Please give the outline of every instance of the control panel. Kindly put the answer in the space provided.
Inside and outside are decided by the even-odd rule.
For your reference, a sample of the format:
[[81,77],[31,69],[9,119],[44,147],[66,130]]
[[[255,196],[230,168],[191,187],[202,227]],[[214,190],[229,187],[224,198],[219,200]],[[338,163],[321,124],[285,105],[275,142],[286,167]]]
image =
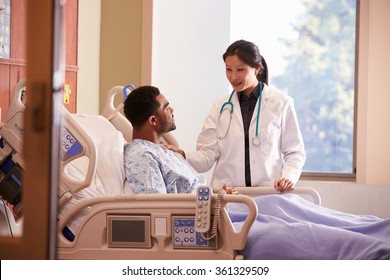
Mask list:
[[63,154],[63,160],[65,161],[70,158],[80,154],[83,152],[83,148],[81,145],[75,138],[68,130],[64,128],[62,132],[62,149],[64,153]]
[[195,214],[196,218],[195,229],[198,232],[204,233],[208,231],[209,231],[210,227],[211,219],[211,212],[212,194],[212,190],[210,187],[206,186],[199,186],[196,190],[196,207]]
[[[216,237],[210,240],[206,240],[202,238],[201,234],[195,230],[195,217],[174,216],[172,219],[172,224],[173,228],[172,233],[172,239],[173,248],[188,248],[211,249],[215,249],[217,246],[217,239]],[[202,234],[207,238],[209,233]]]

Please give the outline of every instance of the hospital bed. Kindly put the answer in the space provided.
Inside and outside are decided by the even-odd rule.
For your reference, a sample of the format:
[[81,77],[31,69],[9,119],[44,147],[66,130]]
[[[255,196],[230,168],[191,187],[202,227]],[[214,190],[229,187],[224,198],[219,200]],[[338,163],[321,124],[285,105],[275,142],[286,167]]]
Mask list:
[[[235,252],[244,247],[247,234],[256,216],[257,207],[248,196],[225,196],[217,200],[217,194],[212,194],[212,208],[216,208],[218,203],[221,211],[216,222],[218,226],[218,236],[206,241],[194,230],[195,222],[196,194],[163,194],[133,195],[125,184],[123,165],[123,146],[132,129],[129,123],[120,113],[120,108],[112,106],[115,94],[123,92],[122,86],[110,90],[102,116],[80,115],[67,115],[67,120],[80,126],[85,133],[79,136],[96,148],[85,152],[82,157],[65,162],[64,175],[91,182],[90,186],[81,190],[76,189],[70,184],[67,188],[72,197],[60,208],[58,227],[60,233],[58,237],[58,258],[63,259],[207,259],[236,259],[243,258]],[[251,212],[240,231],[235,230],[223,205],[232,202],[245,204]],[[96,171],[92,178],[84,172],[92,161],[96,161]],[[62,234],[66,227],[74,234],[74,239]],[[178,144],[166,138],[162,141],[171,144]]]
[[[245,247],[245,242],[252,224],[257,216],[257,208],[251,197],[277,193],[274,189],[269,187],[259,188],[249,188],[241,187],[237,188],[243,195],[225,195],[218,201],[217,188],[213,195],[212,209],[221,208],[221,213],[218,220],[218,233],[216,238],[209,240],[204,240],[199,234],[194,231],[196,200],[196,194],[174,194],[166,195],[162,194],[132,195],[126,185],[123,173],[123,141],[131,140],[132,127],[120,112],[123,102],[114,107],[114,96],[123,94],[123,87],[119,86],[111,89],[107,96],[106,103],[101,116],[76,115],[68,116],[82,126],[86,133],[85,138],[93,139],[98,155],[98,164],[95,180],[99,179],[91,189],[101,189],[93,191],[95,195],[89,194],[90,198],[80,197],[74,192],[76,202],[62,212],[58,225],[60,233],[64,227],[69,226],[74,232],[75,239],[71,242],[63,234],[59,234],[58,251],[58,257],[62,259],[77,259],[81,258],[112,259],[243,259],[242,255],[236,253]],[[250,213],[239,231],[234,227],[224,206],[230,203],[243,203]],[[296,192],[316,203],[320,204],[320,198],[317,192],[309,188],[300,188]],[[79,171],[85,169],[85,163],[73,162],[70,168],[64,170],[76,177],[83,176]],[[179,145],[170,133],[163,141],[170,144]],[[118,230],[129,233],[115,241],[115,237],[119,234]],[[113,191],[111,186],[121,186]],[[100,143],[101,135],[106,135]],[[116,222],[124,226],[116,227]],[[80,214],[87,209],[88,213]],[[106,190],[106,186],[110,186],[110,190]]]
[[[96,116],[77,114],[69,114],[65,109],[64,114],[66,120],[64,130],[64,152],[61,159],[62,173],[59,189],[58,258],[63,259],[242,259],[240,252],[246,245],[248,235],[258,213],[258,208],[252,198],[277,193],[272,187],[261,187],[255,188],[237,187],[241,195],[227,195],[220,197],[215,192],[212,196],[212,219],[217,215],[218,234],[213,239],[207,240],[194,230],[197,194],[145,195],[131,194],[125,183],[123,167],[123,144],[131,138],[131,124],[119,113],[123,105],[113,106],[114,96],[123,93],[123,87],[115,87],[109,91],[102,115]],[[239,228],[234,225],[227,210],[229,205],[243,205],[248,213]],[[309,188],[297,188],[293,193],[298,193],[307,199],[319,204],[320,198],[317,192]],[[19,116],[23,108],[20,104],[20,95],[12,101],[19,104],[13,115]],[[23,163],[21,154],[17,147],[21,145],[9,148]],[[164,142],[179,145],[171,134]],[[9,135],[2,130],[13,121],[9,121],[0,130],[5,141]],[[68,229],[73,235],[73,239],[64,233],[64,229]],[[8,140],[8,144],[17,142]],[[76,145],[70,147],[65,144]],[[219,208],[220,214],[216,215]]]
[[[216,224],[216,237],[209,239],[209,235],[197,232],[196,227],[198,195],[194,194],[131,194],[123,176],[123,146],[125,133],[131,129],[129,122],[119,115],[121,104],[116,109],[112,104],[113,96],[121,92],[121,87],[110,92],[103,116],[70,115],[86,132],[84,138],[93,140],[97,155],[96,173],[92,185],[72,195],[76,202],[59,216],[58,257],[64,259],[237,259],[389,259],[390,251],[390,220],[383,220],[370,216],[358,216],[338,212],[317,206],[321,203],[320,195],[311,188],[299,188],[285,194],[279,194],[271,187],[236,187],[241,194],[218,196],[216,188],[212,197],[210,224]],[[103,190],[88,198],[76,197],[85,190],[92,191],[99,183],[98,176]],[[87,168],[78,168],[78,163],[74,161],[65,170],[77,178],[77,172]],[[74,239],[69,241],[61,231],[68,226],[74,232]],[[102,182],[106,179],[119,181]],[[94,124],[98,118],[100,123]]]

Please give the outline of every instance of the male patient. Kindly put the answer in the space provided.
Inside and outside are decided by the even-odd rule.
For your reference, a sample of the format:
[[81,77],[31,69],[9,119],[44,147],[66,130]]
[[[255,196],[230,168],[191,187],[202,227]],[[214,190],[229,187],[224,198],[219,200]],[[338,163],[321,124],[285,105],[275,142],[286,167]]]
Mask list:
[[166,148],[160,144],[160,139],[163,134],[171,131],[176,128],[173,111],[163,94],[161,94],[158,88],[151,86],[142,86],[132,91],[125,100],[124,107],[124,113],[126,117],[131,123],[133,127],[133,140],[125,145],[124,150],[124,166],[126,178],[132,193],[192,193],[197,186],[205,183],[204,178],[195,171],[181,155]]

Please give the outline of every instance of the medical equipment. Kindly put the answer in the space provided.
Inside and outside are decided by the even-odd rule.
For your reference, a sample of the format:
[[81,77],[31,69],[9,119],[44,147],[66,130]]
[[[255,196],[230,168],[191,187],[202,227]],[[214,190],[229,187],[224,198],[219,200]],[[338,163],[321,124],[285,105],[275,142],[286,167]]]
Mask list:
[[[1,125],[0,130],[1,137],[0,142],[0,196],[9,203],[13,205],[13,214],[18,218],[22,217],[22,201],[21,197],[23,184],[22,183],[22,178],[24,166],[24,161],[22,153],[23,141],[23,117],[25,106],[26,80],[20,80],[15,87],[12,101],[5,117],[6,123]],[[63,130],[61,162],[62,169],[69,162],[82,156],[87,153],[91,159],[91,163],[87,166],[85,179],[80,181],[76,181],[66,173],[60,178],[59,191],[59,209],[71,198],[70,192],[76,192],[90,185],[96,168],[94,160],[96,156],[95,146],[92,145],[80,135],[80,127],[73,119],[69,119]],[[21,233],[21,222],[9,222],[9,227],[16,227],[9,232]],[[69,116],[69,112],[64,109],[64,114]],[[3,211],[3,215],[7,214]]]
[[[220,123],[220,119],[225,110],[228,110],[230,117],[227,128],[223,134],[224,135],[219,135],[217,136],[219,140],[223,140],[227,135],[229,131],[233,113],[234,109],[234,107],[232,101],[231,102],[234,93],[236,92],[233,90],[229,97],[228,101],[222,104],[220,111],[220,115],[219,115],[217,123],[217,127],[219,127]],[[259,98],[256,120],[256,127],[255,136],[252,140],[252,144],[255,146],[259,146],[261,142],[260,143],[259,132],[259,125],[260,113],[262,97],[262,83],[259,83],[259,95],[258,100]],[[230,105],[230,110],[229,108]]]
[[[24,161],[22,156],[23,130],[23,113],[24,107],[23,103],[25,96],[25,85],[24,81],[19,81],[15,86],[12,100],[8,111],[5,116],[5,124],[0,124],[0,198],[0,236],[10,236],[17,237],[22,235],[22,206],[21,200],[22,188],[22,174],[24,166]],[[13,211],[8,207],[5,201],[13,205]]]
[[222,200],[226,192],[223,188],[219,190],[218,189],[212,226],[210,231],[212,215],[211,217],[212,210],[211,205],[213,189],[207,186],[199,186],[196,191],[196,204],[195,215],[196,219],[194,228],[196,232],[200,234],[201,239],[208,241],[218,237],[218,225],[222,207],[223,207]]
[[[18,216],[21,210],[20,197],[22,186],[22,175],[24,167],[24,160],[22,155],[23,131],[23,116],[25,107],[24,101],[26,90],[26,80],[20,80],[15,87],[12,101],[5,117],[6,123],[0,127],[1,142],[0,159],[0,170],[4,173],[0,186],[0,193],[6,201],[14,205],[14,211]],[[85,140],[80,134],[81,127],[70,117],[62,132],[62,150],[61,161],[62,167],[71,161],[88,153],[93,163],[89,165],[86,178],[82,181],[74,181],[73,178],[66,174],[60,179],[59,194],[59,206],[61,207],[70,197],[69,195],[70,191],[76,192],[81,189],[90,185],[92,176],[96,168],[93,160],[96,156],[95,147]],[[63,113],[66,117],[70,113],[64,108]]]
[[[288,202],[297,200],[295,193],[307,191],[303,187],[287,194],[277,194],[273,187],[241,188],[236,189],[249,195],[227,195],[219,196],[209,190],[207,196],[211,202],[207,225],[214,226],[211,221],[217,220],[218,229],[214,238],[209,230],[206,237],[195,230],[197,202],[201,199],[195,194],[187,194],[123,195],[124,179],[122,171],[123,165],[123,149],[124,137],[120,131],[127,131],[129,124],[124,118],[124,123],[118,121],[115,126],[102,116],[79,115],[68,114],[66,125],[68,132],[81,146],[78,150],[83,151],[83,155],[78,157],[64,157],[63,176],[69,176],[74,182],[85,181],[90,165],[95,166],[89,185],[81,189],[69,185],[68,192],[71,198],[66,201],[60,211],[58,226],[58,258],[63,259],[228,259],[261,258],[269,253],[277,251],[287,258],[298,252],[300,258],[309,258],[315,252],[301,246],[295,250],[274,250],[275,246],[286,245],[287,247],[297,243],[311,241],[315,244],[323,244],[317,242],[319,235],[311,234],[310,229],[305,221],[301,222],[299,216],[307,216],[307,210],[315,209],[315,204],[306,202],[295,206],[300,208],[294,210]],[[372,247],[362,250],[362,244],[373,238],[369,235],[366,240],[362,234],[350,233],[347,239],[337,237],[336,233],[341,230],[336,229],[333,234],[339,243],[335,244],[325,257],[336,256],[351,258],[355,255],[360,258],[368,256],[379,257],[378,252],[386,252],[386,247],[377,240]],[[286,225],[291,229],[301,231],[301,225],[310,230],[301,232],[305,235],[295,234],[296,241],[291,242],[287,239],[271,239],[275,232],[273,226]],[[278,217],[274,218],[273,205],[295,223],[290,227],[287,222],[278,221]],[[73,241],[68,240],[62,233],[63,228],[70,226],[74,235]],[[320,203],[318,192],[312,191],[303,201],[311,200]],[[338,244],[342,247],[350,246],[358,248],[353,250],[335,250]],[[381,220],[363,216],[359,221]],[[284,234],[284,230],[279,230],[275,233]],[[385,225],[375,227],[385,229]],[[79,125],[70,126],[67,122]],[[112,119],[120,120],[115,115]],[[77,134],[74,129],[80,129]],[[90,144],[90,149],[84,148]],[[261,196],[264,191],[267,195]]]
[[196,200],[195,216],[196,214],[195,226],[194,228],[197,232],[204,233],[209,231],[210,227],[211,213],[210,215],[211,209],[211,203],[213,190],[210,187],[206,186],[201,186],[197,188],[196,192],[196,196],[197,202]]
[[[74,204],[61,215],[58,226],[59,232],[67,225],[71,225],[76,238],[72,241],[67,240],[62,234],[59,235],[58,256],[65,259],[83,258],[136,259],[239,259],[243,257],[237,252],[245,246],[245,240],[257,211],[252,199],[245,195],[231,195],[219,196],[209,191],[208,196],[211,200],[207,225],[211,225],[211,221],[217,221],[218,229],[216,237],[206,236],[196,232],[196,215],[197,195],[189,194],[122,195],[118,189],[116,195],[104,196],[97,196],[84,199]],[[106,135],[105,139],[112,139],[111,134],[118,131],[127,132],[129,128],[129,122],[120,116],[119,110],[106,103],[104,115],[110,116],[115,112],[111,120],[116,129],[108,125],[107,119],[97,118],[92,122],[87,122],[82,115],[71,115],[89,133],[93,133],[89,138],[95,141],[102,136],[97,134],[100,127],[105,127],[105,131],[99,133]],[[234,202],[244,203],[250,212],[240,231],[237,231],[230,221],[229,215],[226,211],[225,205]],[[116,162],[120,162],[116,169],[123,168],[120,161],[113,161],[103,153],[103,157],[98,156],[100,163],[106,160],[110,162],[111,166]],[[103,146],[110,151],[114,151],[114,146],[106,147],[111,144],[103,140],[100,144],[95,143],[99,152]],[[110,90],[107,102],[112,104],[114,92],[121,93],[123,87]],[[268,188],[251,188],[254,196],[256,190],[259,195],[265,190],[269,193],[276,193]],[[85,213],[77,224],[71,224],[72,219],[80,217],[80,213]],[[314,192],[313,197],[317,197],[319,193]],[[97,174],[101,171],[98,165]],[[114,184],[103,184],[108,187]],[[113,178],[118,176],[103,176]],[[221,210],[218,216],[217,209]],[[124,155],[118,153],[118,157]]]
[[0,145],[0,195],[5,200],[14,205],[14,211],[18,217],[22,215],[21,199],[22,177],[22,171],[24,167],[24,161],[22,156],[23,130],[23,114],[24,106],[22,102],[25,91],[25,84],[23,80],[16,84],[12,101],[8,110],[5,116],[5,124],[1,124],[0,129],[0,136],[1,134]]
[[[80,192],[72,194],[72,198],[64,207],[59,216],[58,227],[59,231],[58,248],[58,257],[62,259],[94,258],[101,259],[164,259],[171,258],[198,259],[211,258],[228,259],[243,258],[235,252],[244,247],[246,236],[255,217],[256,209],[250,198],[246,196],[230,196],[222,198],[220,209],[228,202],[234,202],[245,203],[252,212],[241,231],[236,231],[230,222],[227,213],[222,210],[218,220],[218,236],[209,240],[205,240],[194,230],[195,222],[195,210],[196,200],[195,194],[122,195],[124,175],[102,174],[102,169],[112,168],[110,172],[123,169],[123,154],[122,145],[119,150],[114,148],[118,146],[117,141],[112,141],[114,133],[120,133],[105,118],[79,115],[69,116],[75,119],[89,135],[89,139],[94,142],[98,155],[98,160],[95,178],[92,185],[83,191],[90,189],[95,195],[88,197],[77,197]],[[85,160],[77,159],[68,164],[64,170],[74,176],[80,175],[83,179],[82,171],[86,168]],[[116,121],[116,126],[122,126],[120,131],[127,131],[129,124],[127,120],[113,117]],[[75,236],[73,241],[69,241],[61,232],[66,226],[70,227]],[[117,182],[102,184],[103,190],[98,194],[96,184],[107,178],[118,179]],[[216,194],[211,196],[210,202],[214,208],[218,198]],[[118,186],[114,191],[106,189],[113,186]],[[106,112],[109,116],[116,108],[111,107],[111,112]],[[107,160],[108,164],[103,163]]]
[[90,139],[86,139],[84,134],[81,133],[81,129],[79,125],[75,120],[71,118],[69,112],[64,108],[63,112],[66,120],[64,127],[62,129],[62,151],[60,161],[61,171],[70,162],[76,159],[87,155],[91,163],[88,166],[84,180],[74,180],[74,178],[65,173],[60,177],[58,193],[59,198],[58,207],[60,209],[72,198],[72,194],[81,190],[90,185],[93,178],[93,175],[96,171],[96,161],[97,153],[94,146],[90,143]]
[[[194,220],[195,199],[194,195],[184,194],[160,195],[141,195],[98,197],[87,199],[78,204],[63,216],[58,225],[60,230],[71,218],[86,207],[90,207],[89,212],[84,222],[77,231],[74,242],[67,241],[63,235],[59,235],[58,250],[58,257],[62,259],[78,259],[83,258],[92,259],[228,259],[243,258],[235,252],[243,248],[251,224],[254,220],[255,214],[250,215],[241,231],[237,232],[229,221],[228,217],[225,211],[220,220],[220,227],[218,239],[210,242],[200,239],[193,230]],[[229,196],[229,202],[245,202],[254,214],[257,210],[249,196]],[[114,220],[117,224],[112,224]]]
[[[210,193],[211,210],[207,218],[217,222],[218,231],[215,237],[203,237],[194,230],[195,222],[196,195],[181,194],[173,195],[123,195],[123,153],[124,135],[132,130],[130,124],[111,103],[115,94],[123,92],[123,87],[117,87],[109,91],[104,115],[110,116],[111,123],[103,116],[72,115],[64,111],[65,123],[63,145],[64,152],[61,159],[62,173],[60,184],[58,234],[58,257],[66,259],[92,258],[109,259],[166,259],[170,258],[197,259],[239,259],[243,257],[237,252],[245,246],[246,237],[257,213],[257,209],[252,199],[245,195],[233,196],[220,196]],[[244,203],[251,213],[245,221],[241,230],[237,231],[232,224],[224,206],[233,203]],[[11,235],[9,227],[21,228],[20,223],[16,225],[10,210],[5,207],[3,212],[10,221],[1,226],[2,233]],[[15,111],[21,121],[24,107],[21,101],[21,89],[12,102],[11,111]],[[61,232],[69,225],[76,237],[70,242]],[[19,160],[23,164],[21,153],[14,153]],[[15,145],[23,146],[21,137],[20,142],[10,141]],[[18,127],[17,131],[22,131],[22,124],[13,127]],[[220,209],[220,214],[216,215],[215,208]],[[3,126],[1,132],[6,131]],[[257,188],[260,193],[263,189]],[[11,125],[11,121],[5,125]]]
[[[317,257],[324,251],[323,258],[353,258],[382,257],[381,252],[388,249],[379,238],[370,249],[363,249],[362,245],[373,239],[367,232],[367,238],[360,234],[355,234],[351,231],[340,231],[348,234],[339,236],[340,229],[329,227],[329,231],[337,242],[333,243],[331,250],[324,250],[325,247],[318,248],[314,246],[309,249],[301,246],[291,250],[287,248],[293,244],[285,238],[274,240],[272,226],[283,227],[276,233],[283,234],[284,227],[304,233],[294,235],[295,239],[292,243],[299,244],[307,242],[318,246],[318,235],[313,234],[304,219],[300,223],[301,215],[306,216],[306,210],[291,208],[289,202],[298,200],[295,193],[304,192],[305,188],[299,188],[287,194],[278,194],[271,188],[236,188],[244,193],[249,191],[248,195],[226,195],[221,198],[221,215],[218,221],[218,232],[215,239],[205,238],[195,230],[197,202],[197,195],[187,194],[161,195],[116,195],[87,198],[69,209],[59,220],[59,231],[74,217],[87,209],[87,213],[76,230],[74,242],[59,234],[58,258],[71,259],[77,258],[134,259],[224,259],[261,258],[276,251],[284,258],[296,258],[311,259],[314,252]],[[302,202],[309,200],[320,203],[318,192],[312,191],[294,207],[304,206],[308,209],[316,209],[316,204]],[[282,214],[289,211],[285,216],[286,222],[272,216],[275,207]],[[212,194],[211,214],[216,216],[217,195]],[[338,245],[341,249],[348,245],[354,248],[349,250],[337,250]],[[272,249],[281,245],[285,246],[282,251]],[[386,226],[372,225],[386,231]],[[314,226],[321,233],[322,226]],[[269,195],[257,196],[264,191]],[[117,124],[116,128],[121,131],[125,131]],[[293,217],[291,226],[288,218]],[[89,128],[93,133],[97,129]],[[270,197],[263,201],[258,199]],[[253,215],[257,217],[252,223]],[[381,223],[380,219],[373,221]],[[93,135],[90,139],[97,139]],[[123,236],[120,232],[127,232]]]

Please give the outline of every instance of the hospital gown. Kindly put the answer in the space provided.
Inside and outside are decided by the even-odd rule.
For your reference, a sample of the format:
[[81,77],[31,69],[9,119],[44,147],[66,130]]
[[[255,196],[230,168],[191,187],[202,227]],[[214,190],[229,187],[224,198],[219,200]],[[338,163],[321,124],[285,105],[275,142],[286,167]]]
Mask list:
[[125,145],[124,150],[124,166],[126,179],[132,193],[140,194],[163,193],[192,193],[198,185],[203,185],[205,182],[204,178],[191,167],[181,155],[169,150],[163,146],[146,140],[136,139]]

